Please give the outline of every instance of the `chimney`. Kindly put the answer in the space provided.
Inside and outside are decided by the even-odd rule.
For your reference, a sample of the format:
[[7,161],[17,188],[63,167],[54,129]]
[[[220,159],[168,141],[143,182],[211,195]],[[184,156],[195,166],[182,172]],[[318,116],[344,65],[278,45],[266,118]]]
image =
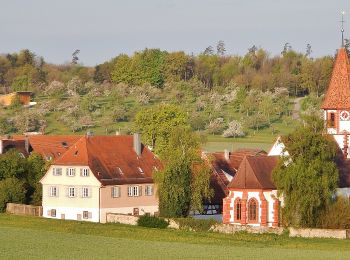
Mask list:
[[230,154],[229,150],[225,149],[224,152],[224,156],[226,160],[229,160],[230,158]]
[[89,130],[89,132],[88,130],[86,134],[87,138],[88,138],[93,136],[93,132]]
[[138,133],[134,133],[133,138],[133,146],[135,151],[138,156],[141,156],[141,135]]

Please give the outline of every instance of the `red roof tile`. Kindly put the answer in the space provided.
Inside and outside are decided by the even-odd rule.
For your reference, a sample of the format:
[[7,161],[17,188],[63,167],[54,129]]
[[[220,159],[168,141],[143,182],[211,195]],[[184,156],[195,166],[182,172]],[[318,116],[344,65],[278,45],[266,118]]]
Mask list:
[[322,105],[322,109],[350,109],[350,66],[348,56],[345,48],[341,48],[338,52],[333,69],[332,75],[329,86]]
[[146,147],[142,145],[141,155],[139,157],[134,150],[133,145],[133,136],[83,136],[73,145],[59,158],[54,161],[53,165],[84,165],[89,166],[97,179],[104,185],[109,185],[133,183],[152,183],[154,167],[161,169],[161,164],[158,158]]
[[272,170],[276,167],[279,157],[273,156],[246,156],[243,160],[235,176],[232,180],[228,187],[234,189],[276,189],[276,188],[272,181]]
[[50,158],[55,159],[59,157],[63,154],[75,143],[83,136],[73,135],[31,135],[33,136],[28,136],[28,140],[32,151],[34,151],[40,154],[46,159]]

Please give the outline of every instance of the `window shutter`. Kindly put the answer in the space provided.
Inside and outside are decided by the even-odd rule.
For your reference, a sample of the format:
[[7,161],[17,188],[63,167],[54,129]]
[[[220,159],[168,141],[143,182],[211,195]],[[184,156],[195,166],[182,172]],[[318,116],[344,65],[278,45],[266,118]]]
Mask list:
[[117,190],[118,197],[121,197],[121,186],[120,188],[118,185]]
[[111,187],[111,196],[113,199],[114,195],[114,187]]
[[66,197],[69,197],[69,187],[66,187],[65,189],[66,193]]
[[92,212],[88,212],[88,218],[91,219],[92,217]]
[[66,174],[68,177],[69,173],[69,168],[66,168]]
[[153,185],[150,185],[149,187],[150,191],[150,195],[153,195]]
[[47,213],[48,216],[51,216],[51,210],[48,210]]
[[83,170],[84,169],[80,168],[80,176],[83,176]]
[[51,186],[49,186],[48,189],[48,195],[50,198],[51,194]]
[[88,189],[88,196],[89,198],[92,197],[92,189],[90,186]]
[[138,196],[142,196],[142,186],[140,185],[138,189]]

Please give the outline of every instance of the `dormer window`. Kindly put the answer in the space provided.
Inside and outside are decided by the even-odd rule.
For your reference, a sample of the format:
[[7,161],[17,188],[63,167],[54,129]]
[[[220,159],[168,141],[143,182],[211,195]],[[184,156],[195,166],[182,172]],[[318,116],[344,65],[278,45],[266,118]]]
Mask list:
[[117,172],[118,173],[122,175],[123,175],[123,172],[120,167],[118,167],[116,168]]
[[138,167],[139,172],[142,174],[144,173],[144,172],[141,167]]

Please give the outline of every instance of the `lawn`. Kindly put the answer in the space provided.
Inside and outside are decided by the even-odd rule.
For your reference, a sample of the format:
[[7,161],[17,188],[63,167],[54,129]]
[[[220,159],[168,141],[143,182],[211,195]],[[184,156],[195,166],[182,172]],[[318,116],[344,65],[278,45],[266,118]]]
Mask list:
[[350,241],[330,239],[311,239],[289,238],[285,235],[280,236],[274,235],[257,235],[242,233],[231,235],[212,233],[190,232],[186,231],[150,229],[116,224],[98,224],[82,222],[44,219],[40,218],[0,214],[0,251],[1,259],[39,259],[43,258],[54,259],[110,259],[114,258],[129,259],[191,259],[195,258],[206,259],[248,258],[265,259],[311,259],[350,259]]

